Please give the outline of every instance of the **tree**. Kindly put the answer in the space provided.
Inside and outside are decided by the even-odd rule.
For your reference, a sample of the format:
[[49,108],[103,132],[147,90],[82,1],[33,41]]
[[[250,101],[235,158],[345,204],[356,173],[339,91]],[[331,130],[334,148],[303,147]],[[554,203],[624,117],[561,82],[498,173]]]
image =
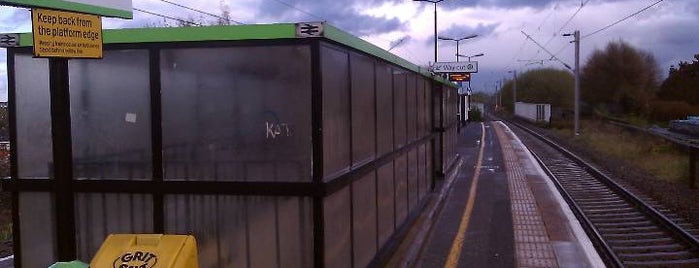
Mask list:
[[602,109],[615,114],[648,114],[650,102],[654,97],[658,87],[660,74],[658,64],[652,54],[638,50],[623,41],[609,43],[604,51],[598,50],[594,51],[583,68],[581,74],[581,98],[591,106]]
[[[538,103],[550,103],[554,108],[573,109],[573,97],[574,78],[570,72],[563,70],[551,68],[543,68],[525,72],[518,75],[517,82],[517,101],[521,102]],[[502,91],[502,103],[508,110],[513,111],[513,80],[509,80],[504,85]]]
[[666,101],[682,101],[695,106],[699,105],[699,54],[696,54],[692,62],[680,62],[677,69],[673,66],[670,68],[668,78],[662,83],[658,95],[658,99]]

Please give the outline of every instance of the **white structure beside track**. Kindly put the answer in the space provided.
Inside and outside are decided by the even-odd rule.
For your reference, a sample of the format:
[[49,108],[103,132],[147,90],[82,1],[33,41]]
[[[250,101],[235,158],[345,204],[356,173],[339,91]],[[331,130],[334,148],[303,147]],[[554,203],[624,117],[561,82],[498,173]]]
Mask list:
[[525,103],[523,102],[515,102],[515,114],[516,116],[527,120],[532,122],[541,123],[549,123],[551,119],[551,105],[549,104]]

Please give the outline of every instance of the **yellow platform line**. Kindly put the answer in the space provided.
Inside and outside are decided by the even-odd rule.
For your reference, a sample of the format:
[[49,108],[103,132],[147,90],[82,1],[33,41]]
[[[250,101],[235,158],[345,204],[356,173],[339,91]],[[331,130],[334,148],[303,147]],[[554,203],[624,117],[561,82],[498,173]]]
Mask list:
[[484,123],[481,123],[482,133],[477,163],[475,167],[473,178],[466,207],[462,216],[457,234],[452,244],[449,255],[444,267],[447,268],[452,268],[457,267],[464,242],[465,237],[475,201],[477,187],[483,155],[485,144],[485,130]]

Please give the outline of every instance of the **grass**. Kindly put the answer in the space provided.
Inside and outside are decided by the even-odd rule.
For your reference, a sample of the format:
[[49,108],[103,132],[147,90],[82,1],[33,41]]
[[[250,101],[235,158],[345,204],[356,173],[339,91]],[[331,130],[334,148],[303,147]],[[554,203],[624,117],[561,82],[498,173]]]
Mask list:
[[[595,121],[582,121],[581,135],[575,139],[596,152],[601,153],[620,160],[647,172],[660,179],[673,182],[685,183],[689,183],[689,161],[686,153],[678,150],[670,143],[662,140],[659,138],[628,132],[618,127]],[[572,132],[568,129],[558,129],[556,134],[567,136],[572,136]]]
[[0,229],[0,241],[12,240],[12,223],[10,222],[11,223],[6,223],[1,226]]

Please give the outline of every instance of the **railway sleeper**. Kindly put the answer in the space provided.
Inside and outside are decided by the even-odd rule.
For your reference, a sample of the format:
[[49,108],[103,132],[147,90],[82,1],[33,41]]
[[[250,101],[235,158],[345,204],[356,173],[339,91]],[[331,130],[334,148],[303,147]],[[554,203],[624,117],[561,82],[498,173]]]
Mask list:
[[629,227],[607,228],[598,228],[599,231],[606,234],[626,234],[633,235],[634,233],[638,233],[651,232],[660,231],[659,227],[652,225],[654,226],[633,226]]
[[609,201],[624,200],[619,197],[615,195],[608,195],[610,196],[596,197],[586,197],[586,196],[575,198],[575,201],[578,202],[604,202]]
[[642,220],[640,221],[621,222],[607,223],[595,223],[595,226],[599,228],[615,228],[634,227],[640,227],[653,226],[656,224],[652,222],[647,220]]
[[[613,192],[609,191],[597,191],[591,192],[587,190],[583,189],[575,191],[566,190],[570,193],[570,194],[573,199],[576,200],[598,200],[602,199],[606,196],[615,196]],[[568,189],[568,186],[564,188]]]
[[606,204],[615,204],[619,203],[622,204],[626,204],[628,203],[624,200],[619,198],[615,199],[599,200],[586,200],[582,201],[580,200],[575,203],[578,203],[580,205],[585,205],[585,206],[589,205]]
[[621,208],[607,208],[591,209],[587,209],[583,208],[584,214],[601,215],[616,215],[619,213],[628,212],[632,212],[636,211],[636,209],[632,207],[628,206]]
[[673,260],[692,259],[697,257],[696,253],[686,250],[680,250],[682,251],[664,252],[640,253],[622,253],[616,254],[624,261],[648,261],[669,260]]
[[630,222],[643,221],[647,219],[647,218],[639,214],[638,216],[613,217],[598,218],[590,219],[595,225],[599,223],[621,223]]
[[626,245],[647,244],[665,244],[670,243],[674,241],[673,239],[669,238],[667,233],[662,232],[648,232],[640,233],[632,235],[624,234],[607,234],[603,235],[604,238],[611,241],[610,244],[618,245],[622,246]]
[[665,252],[675,252],[684,250],[688,249],[683,245],[675,243],[674,244],[654,245],[643,245],[623,246],[613,247],[613,250],[618,253],[642,253]]
[[585,213],[586,216],[593,221],[599,220],[602,219],[622,219],[636,217],[643,217],[644,215],[636,211],[631,211],[633,212],[619,213],[605,213],[607,214],[595,213],[591,214],[589,213]]
[[691,259],[674,260],[656,261],[641,261],[643,262],[632,261],[624,262],[625,267],[638,268],[653,267],[682,268],[694,268],[699,267],[699,258],[693,258]]
[[607,208],[611,209],[616,208],[622,208],[629,207],[631,206],[627,203],[614,203],[610,204],[595,204],[593,205],[589,204],[585,204],[581,206],[585,208],[583,209],[603,209]]

